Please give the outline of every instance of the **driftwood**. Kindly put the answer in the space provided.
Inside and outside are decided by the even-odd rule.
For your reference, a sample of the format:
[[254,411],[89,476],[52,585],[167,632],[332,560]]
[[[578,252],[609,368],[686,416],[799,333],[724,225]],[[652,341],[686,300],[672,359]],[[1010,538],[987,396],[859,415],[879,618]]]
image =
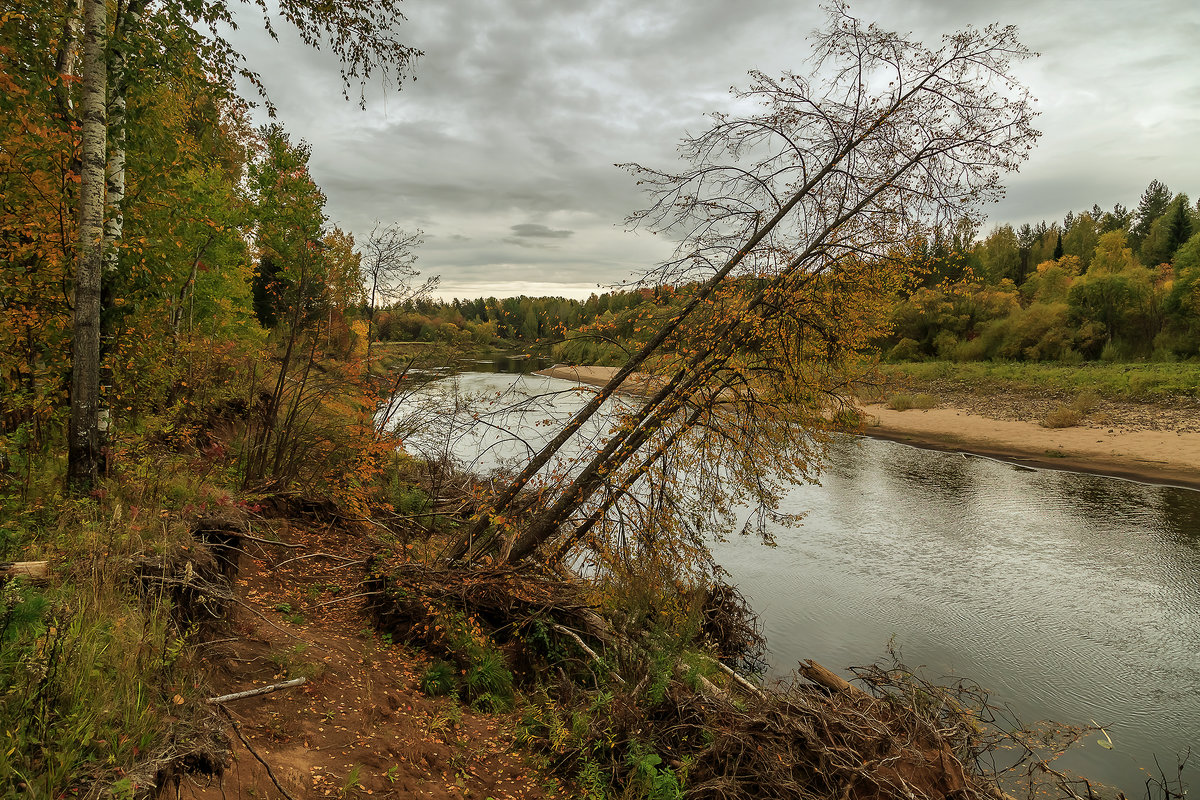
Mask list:
[[847,681],[813,660],[809,659],[800,662],[798,669],[799,674],[811,682],[837,692],[845,692],[851,696],[867,698],[871,697],[868,693],[854,686]]
[[295,679],[254,689],[244,691],[211,698],[205,701],[209,704],[221,704],[255,696],[271,693],[280,690],[295,687],[306,683],[306,677],[301,677]]
[[6,562],[0,562],[0,578],[26,577],[32,580],[38,581],[47,579],[49,575],[48,561],[40,561]]
[[[602,664],[603,662],[599,655],[587,645],[577,633],[568,628],[552,622],[548,625],[553,629],[569,637],[589,656],[595,661]],[[610,675],[620,684],[625,684],[624,679],[614,671]]]
[[760,688],[752,683],[743,676],[719,660],[706,656],[707,660],[716,666],[732,680],[748,692],[761,700],[766,700],[767,696]]

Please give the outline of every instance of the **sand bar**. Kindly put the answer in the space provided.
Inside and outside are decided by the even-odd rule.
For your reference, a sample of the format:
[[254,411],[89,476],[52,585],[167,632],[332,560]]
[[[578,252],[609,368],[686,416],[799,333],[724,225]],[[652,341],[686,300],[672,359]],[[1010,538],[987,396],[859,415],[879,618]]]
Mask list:
[[[925,410],[896,411],[881,405],[863,406],[867,422],[863,434],[934,449],[984,455],[1036,467],[1102,474],[1149,482],[1200,489],[1200,433],[1193,431],[1154,430],[1126,424],[1088,425],[1051,429],[1030,421],[991,418],[959,408],[946,406]],[[619,369],[614,367],[556,365],[537,374],[599,386],[604,386]],[[633,373],[622,386],[622,392],[644,394],[655,385],[655,378],[642,373]]]
[[869,421],[864,434],[936,449],[981,454],[1038,467],[1112,475],[1146,482],[1168,484],[1200,490],[1200,433],[1085,425],[1051,429],[1029,421],[999,420],[951,407],[917,410],[896,411],[881,405],[869,405],[862,408]]
[[[607,384],[618,371],[619,367],[587,366],[576,366],[557,364],[551,367],[536,372],[535,374],[601,387]],[[619,392],[631,394],[647,394],[654,388],[661,385],[659,379],[646,373],[634,372],[623,382]]]

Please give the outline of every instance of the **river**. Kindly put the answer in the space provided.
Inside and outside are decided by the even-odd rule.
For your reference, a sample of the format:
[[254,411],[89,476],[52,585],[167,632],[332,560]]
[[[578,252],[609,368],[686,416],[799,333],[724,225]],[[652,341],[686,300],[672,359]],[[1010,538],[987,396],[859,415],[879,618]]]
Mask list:
[[[990,459],[921,449],[887,441],[845,436],[835,441],[819,485],[797,485],[787,494],[782,511],[806,515],[800,527],[777,531],[777,546],[768,550],[757,539],[740,537],[713,544],[714,553],[759,614],[767,636],[772,677],[787,677],[799,659],[812,658],[832,668],[870,663],[883,657],[891,640],[910,667],[921,666],[926,677],[961,676],[977,682],[1025,723],[1046,718],[1081,726],[1093,721],[1107,727],[1114,749],[1101,748],[1094,734],[1057,764],[1137,796],[1144,795],[1147,770],[1157,776],[1155,756],[1173,779],[1177,752],[1197,751],[1183,777],[1194,786],[1200,779],[1200,492],[1069,472],[1030,469]],[[534,377],[468,374],[458,380],[467,391],[565,392],[531,417],[571,411],[580,401],[567,382]],[[520,453],[493,429],[459,442],[458,453],[489,451],[474,467],[489,468],[504,453]],[[536,427],[527,419],[521,433],[532,446],[553,427]]]

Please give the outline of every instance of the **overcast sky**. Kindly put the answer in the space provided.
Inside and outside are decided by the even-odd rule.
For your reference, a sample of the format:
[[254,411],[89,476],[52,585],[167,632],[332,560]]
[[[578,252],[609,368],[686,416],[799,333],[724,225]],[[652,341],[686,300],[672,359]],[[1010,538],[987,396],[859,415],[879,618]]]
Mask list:
[[[632,178],[612,165],[622,161],[669,167],[680,135],[704,129],[704,114],[727,107],[731,85],[743,86],[750,68],[772,73],[803,67],[808,35],[825,17],[814,1],[784,0],[408,0],[400,40],[426,52],[401,92],[368,86],[366,111],[343,99],[336,62],[326,53],[308,50],[281,27],[281,42],[272,42],[248,15],[233,39],[263,80],[285,128],[312,144],[311,172],[327,194],[330,219],[364,240],[375,219],[426,232],[418,266],[427,275],[441,275],[443,297],[561,294],[577,297],[633,277],[666,256],[666,243],[653,236],[625,232],[621,221],[643,201]],[[1195,198],[1200,189],[1200,4],[1194,0],[1097,1],[997,0],[875,0],[851,4],[855,15],[928,41],[968,24],[1016,23],[1027,46],[1042,54],[1019,71],[1039,99],[1041,143],[1020,173],[1010,177],[1007,199],[987,211],[993,222],[1049,221],[1096,203],[1134,205],[1152,177]]]

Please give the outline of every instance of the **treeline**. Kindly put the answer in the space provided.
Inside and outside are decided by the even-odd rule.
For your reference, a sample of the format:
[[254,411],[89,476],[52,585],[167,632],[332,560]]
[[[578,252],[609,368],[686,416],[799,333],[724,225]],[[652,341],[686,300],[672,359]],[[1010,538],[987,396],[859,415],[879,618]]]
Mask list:
[[[634,310],[669,305],[676,301],[676,292],[668,286],[593,294],[585,300],[557,297],[519,297],[440,300],[420,298],[393,305],[376,314],[376,329],[381,340],[443,342],[459,345],[499,346],[558,345],[582,331],[600,325],[614,338],[625,338],[632,334],[638,314]],[[585,358],[581,342],[572,349],[575,359]]]
[[[966,222],[919,240],[895,258],[908,261],[913,277],[909,287],[895,297],[891,310],[891,334],[875,342],[882,356],[898,361],[930,359],[1043,361],[1073,363],[1089,360],[1174,360],[1200,357],[1200,205],[1152,180],[1134,210],[1120,205],[1068,213],[1062,221],[997,226],[983,238]],[[482,346],[551,345],[554,358],[575,363],[620,364],[632,343],[652,328],[647,320],[682,304],[691,286],[649,288],[594,294],[584,301],[555,297],[528,297],[409,301],[379,313],[378,332],[384,340],[433,341]]]
[[1149,184],[1135,210],[1118,204],[1106,212],[1095,204],[1090,211],[1068,213],[1061,223],[997,227],[978,242],[969,226],[939,233],[915,246],[909,256],[922,267],[918,286],[893,307],[893,334],[880,345],[892,360],[916,359],[1061,361],[1195,358],[1200,352],[1200,204],[1193,206],[1185,194],[1174,194],[1157,179]]

